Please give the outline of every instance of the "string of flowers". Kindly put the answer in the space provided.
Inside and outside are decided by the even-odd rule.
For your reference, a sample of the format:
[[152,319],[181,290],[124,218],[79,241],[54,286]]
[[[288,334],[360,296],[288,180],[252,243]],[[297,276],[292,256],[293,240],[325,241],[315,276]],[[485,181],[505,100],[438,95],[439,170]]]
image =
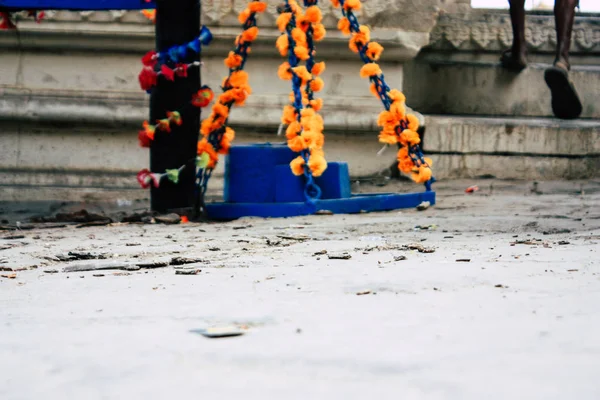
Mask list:
[[[318,77],[325,69],[325,63],[315,63],[314,58],[315,53],[314,42],[322,40],[325,35],[325,27],[321,24],[322,14],[315,0],[307,0],[303,3],[308,7],[305,14],[295,0],[286,0],[284,4],[280,9],[280,14],[277,20],[278,29],[283,33],[276,42],[276,46],[282,56],[287,56],[288,60],[280,65],[277,75],[284,80],[291,80],[293,90],[290,94],[290,105],[285,105],[281,121],[283,125],[287,125],[286,134],[288,148],[301,154],[290,163],[291,171],[298,176],[303,175],[307,178],[305,194],[308,201],[320,198],[321,190],[314,182],[313,177],[321,176],[327,167],[322,148],[324,143],[323,127],[323,119],[318,113],[322,106],[322,99],[314,99],[314,93],[322,90],[324,83],[322,79]],[[300,61],[306,61],[306,66],[300,65]]]
[[[207,46],[212,40],[212,34],[208,28],[203,26],[197,38],[185,44],[174,46],[165,51],[160,52],[154,51],[150,51],[143,56],[141,61],[144,66],[138,77],[141,89],[149,93],[156,84],[159,76],[163,76],[167,80],[174,81],[175,76],[182,77],[187,77],[188,68],[199,67],[203,64],[199,62],[187,63],[182,63],[178,61],[187,58],[189,50],[195,53],[200,53],[202,45]],[[160,70],[156,71],[158,64],[160,64]]]
[[434,180],[431,169],[432,160],[424,157],[419,145],[421,140],[417,131],[419,127],[418,118],[414,115],[405,113],[405,96],[398,90],[389,88],[384,79],[383,72],[377,63],[384,49],[379,43],[370,40],[370,30],[367,26],[359,24],[354,12],[360,10],[362,5],[360,0],[330,0],[333,6],[341,9],[343,17],[338,21],[338,29],[345,35],[350,35],[349,47],[351,51],[359,54],[364,64],[360,71],[360,77],[369,78],[371,83],[370,88],[371,92],[382,101],[386,110],[380,113],[377,123],[382,129],[379,135],[379,141],[389,145],[397,144],[399,148],[397,155],[398,167],[402,172],[410,173],[413,180],[418,183],[425,183],[427,190],[431,190],[431,184]]
[[202,201],[211,175],[219,160],[219,154],[227,154],[236,133],[227,123],[232,105],[244,106],[246,98],[251,94],[252,90],[248,82],[248,74],[243,70],[253,41],[257,38],[259,30],[256,24],[256,15],[266,10],[267,6],[266,2],[254,1],[249,2],[248,7],[239,14],[238,19],[243,26],[243,31],[235,40],[235,49],[229,53],[224,63],[229,69],[228,75],[222,82],[222,94],[218,96],[218,101],[213,105],[211,114],[202,122],[200,132],[202,137],[197,146],[197,159],[196,164],[198,168],[197,174],[198,198]]

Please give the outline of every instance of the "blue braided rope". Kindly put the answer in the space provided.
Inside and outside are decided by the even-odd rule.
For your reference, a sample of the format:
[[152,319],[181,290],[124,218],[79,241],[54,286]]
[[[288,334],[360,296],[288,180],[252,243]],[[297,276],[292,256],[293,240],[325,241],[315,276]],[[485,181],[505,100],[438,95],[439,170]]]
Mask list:
[[[243,70],[248,57],[249,51],[251,46],[251,42],[245,42],[243,43],[238,43],[233,51],[236,54],[242,57],[242,61],[240,66],[229,69],[229,77],[234,72]],[[213,169],[198,169],[196,176],[198,182],[197,189],[201,191],[201,195],[204,196],[207,190],[208,183],[212,175]],[[221,128],[210,133],[207,139],[208,142],[212,145],[217,153],[220,149],[222,140],[228,121],[228,117]],[[251,13],[247,20],[245,22],[242,27],[244,31],[257,25],[256,18],[256,13]],[[232,88],[229,84],[229,79],[227,79],[224,86],[220,88],[224,92]],[[225,105],[230,109],[233,104],[233,101]]]
[[[309,149],[303,149],[300,154],[304,161],[304,167],[305,187],[304,194],[307,203],[313,206],[316,201],[321,197],[322,192],[319,186],[315,183],[314,178],[308,164],[310,153]],[[288,61],[291,69],[299,65],[299,58],[294,54],[295,42],[292,36],[292,30],[296,25],[295,17],[288,0],[285,0],[283,12],[290,12],[292,16],[286,30],[289,45],[288,52]],[[301,79],[292,70],[292,88],[294,95],[293,107],[297,110],[297,121],[300,121],[301,117],[300,112],[303,108],[301,86]],[[314,64],[314,59],[309,69],[308,65],[312,58],[312,54],[307,62],[307,70],[311,71]],[[311,36],[309,46],[309,53],[312,53],[312,35]]]
[[[382,73],[378,76],[372,76],[368,79],[374,84],[380,99],[385,107],[386,111],[389,111],[392,102],[389,96],[390,88],[385,81],[384,74]],[[344,8],[345,0],[340,0],[340,7],[342,11],[342,15],[348,19],[350,23],[350,28],[351,32],[358,33],[360,32],[360,25],[357,18],[353,12]],[[428,166],[421,149],[417,144],[413,146],[409,146],[408,151],[409,155],[416,166],[424,165]],[[374,62],[366,55],[369,42],[359,45],[358,47],[360,59],[366,64]],[[436,181],[432,176],[431,180],[425,183],[426,190],[431,192],[431,185]],[[398,133],[400,133],[407,128],[402,121],[396,129]]]
[[213,37],[211,32],[206,26],[202,26],[200,33],[196,38],[186,44],[173,46],[167,50],[158,52],[157,55],[159,62],[164,63],[171,63],[176,64],[187,59],[191,50],[194,53],[200,53],[201,47],[210,44]]

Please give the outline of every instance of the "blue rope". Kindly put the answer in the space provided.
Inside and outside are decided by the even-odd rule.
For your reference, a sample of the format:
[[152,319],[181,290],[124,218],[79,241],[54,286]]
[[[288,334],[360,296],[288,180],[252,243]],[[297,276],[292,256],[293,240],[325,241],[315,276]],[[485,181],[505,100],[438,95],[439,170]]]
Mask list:
[[161,51],[156,54],[160,63],[171,63],[176,64],[185,61],[189,56],[188,52],[191,51],[197,54],[201,52],[201,47],[210,44],[213,37],[211,32],[206,26],[202,26],[200,33],[196,38],[186,44],[173,46],[165,51]]
[[[304,165],[305,187],[304,194],[306,202],[313,205],[321,197],[322,191],[316,183],[308,165],[308,161],[310,156],[310,150],[304,149],[299,153],[304,160]],[[291,18],[286,30],[289,45],[288,52],[288,62],[291,68],[295,68],[299,63],[299,58],[294,54],[295,42],[292,36],[290,26],[296,27],[296,22],[295,17],[288,0],[285,1],[283,12],[291,12]],[[300,111],[303,108],[301,87],[302,81],[292,70],[292,88],[294,95],[293,107],[297,110],[297,119],[299,122],[301,118]],[[310,34],[307,34],[307,41],[309,52],[309,60],[307,60],[307,70],[311,71],[314,64],[312,50],[314,46],[311,32]],[[310,4],[316,4],[315,0]],[[308,0],[303,4],[307,5]]]
[[[246,62],[251,44],[246,42],[242,43],[238,43],[233,52],[243,58],[240,66],[229,69],[229,76],[236,71],[243,70]],[[207,186],[213,171],[212,169],[199,169],[196,175],[198,188],[201,190],[201,195],[204,196],[207,190]],[[228,121],[228,118],[219,130],[211,132],[207,140],[218,153]],[[252,13],[242,26],[244,31],[257,25],[256,18],[256,13]],[[225,85],[220,89],[224,92],[232,88],[229,84],[229,80],[226,80]],[[225,105],[230,109],[233,103],[233,101]]]
[[[373,76],[368,79],[375,85],[376,90],[386,110],[389,111],[392,102],[389,96],[390,88],[385,81],[383,73],[378,76]],[[350,24],[350,30],[355,33],[360,33],[360,25],[357,18],[351,10],[345,10],[344,6],[345,0],[340,0],[340,6],[342,11],[342,15],[347,18]],[[419,145],[414,146],[409,146],[409,155],[417,167],[421,165],[427,165]],[[368,43],[362,43],[358,48],[361,60],[365,63],[372,63],[372,62],[366,53],[368,48]],[[431,180],[425,183],[426,190],[431,192],[431,184],[435,182],[435,178],[432,177]],[[397,129],[402,129],[399,133],[408,128],[401,123]]]

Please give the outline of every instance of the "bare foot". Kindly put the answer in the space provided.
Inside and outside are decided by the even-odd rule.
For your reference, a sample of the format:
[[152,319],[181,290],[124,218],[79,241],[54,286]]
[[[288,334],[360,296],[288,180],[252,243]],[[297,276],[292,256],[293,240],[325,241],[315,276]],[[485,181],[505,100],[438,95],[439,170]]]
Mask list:
[[527,59],[525,51],[514,52],[511,48],[503,52],[500,59],[501,66],[509,70],[519,72],[526,68],[527,64]]

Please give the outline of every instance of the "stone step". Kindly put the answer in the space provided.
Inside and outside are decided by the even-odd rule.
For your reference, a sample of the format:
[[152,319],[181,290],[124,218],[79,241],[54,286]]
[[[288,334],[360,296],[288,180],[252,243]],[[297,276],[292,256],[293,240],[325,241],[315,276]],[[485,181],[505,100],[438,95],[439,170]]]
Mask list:
[[484,176],[502,179],[586,179],[600,177],[600,120],[581,120],[567,121],[551,118],[500,118],[449,116],[426,116],[427,128],[424,144],[424,152],[433,158],[435,175],[440,179],[470,178]]
[[[420,58],[405,67],[404,91],[412,107],[425,114],[477,115],[496,116],[521,116],[552,117],[550,92],[544,80],[544,71],[550,64],[531,64],[519,74],[502,69],[498,62],[444,61],[438,54],[435,59]],[[581,118],[600,118],[600,104],[597,97],[600,92],[600,65],[573,65],[570,75],[583,103],[583,110]]]
[[[441,180],[462,178],[493,177],[501,179],[587,179],[600,177],[600,120],[584,120],[566,121],[550,118],[500,118],[427,115],[424,152],[433,159],[435,177]],[[3,133],[0,137],[0,145],[4,150],[0,155],[0,200],[21,201],[46,199],[83,201],[87,199],[135,199],[147,197],[147,191],[140,189],[135,178],[137,171],[147,166],[147,151],[138,147],[136,129],[85,126],[24,124],[13,126],[3,123]],[[377,131],[367,132],[326,131],[325,151],[328,161],[347,161],[352,179],[370,177],[381,183],[385,182],[396,155],[394,148],[389,148],[380,155],[376,155],[382,146],[377,140]],[[273,126],[258,133],[240,125],[235,143],[283,142],[283,138],[276,136],[277,127]],[[220,164],[209,186],[212,195],[221,195],[223,187],[223,163]]]

